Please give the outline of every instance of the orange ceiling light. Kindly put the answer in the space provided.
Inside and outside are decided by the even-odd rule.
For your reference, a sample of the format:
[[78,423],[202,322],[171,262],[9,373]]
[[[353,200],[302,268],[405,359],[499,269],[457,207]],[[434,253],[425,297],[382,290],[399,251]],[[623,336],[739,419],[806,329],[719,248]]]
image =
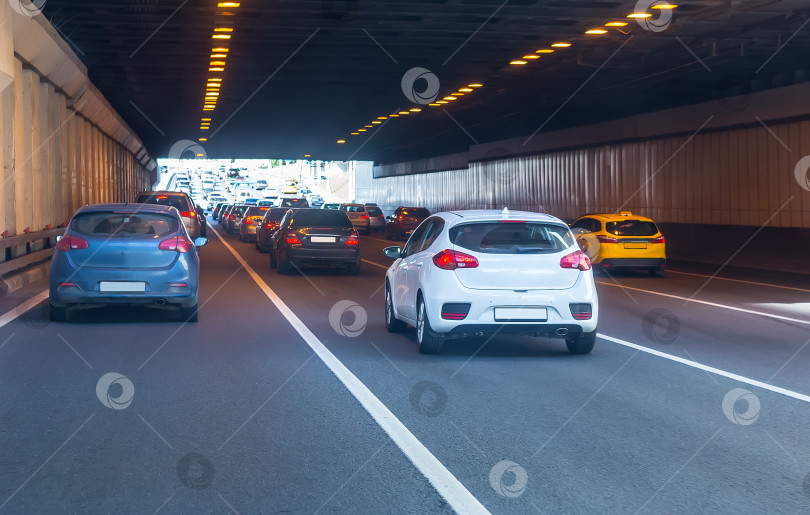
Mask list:
[[612,21],[605,24],[606,27],[624,27],[628,25],[628,23],[627,22],[617,21]]
[[573,45],[570,44],[572,43],[565,42],[558,42],[551,45],[550,46],[558,48],[567,48]]
[[207,142],[208,140],[207,138],[203,137],[198,139],[199,142]]
[[215,72],[223,72],[225,68],[221,67],[212,67],[208,69],[210,70],[208,71]]
[[513,60],[508,64],[513,65],[526,65],[527,63],[527,61],[519,60]]
[[223,61],[210,61],[210,66],[225,66],[227,62]]
[[483,86],[483,84],[479,83],[472,83],[467,85],[469,86],[467,87],[472,88],[479,88]]
[[456,100],[457,97],[455,97],[451,95],[452,96],[447,96],[443,98],[443,100],[450,101],[452,101]]
[[367,132],[367,129],[358,129],[358,132]]
[[459,92],[463,92],[466,93],[474,91],[472,88],[461,88],[460,87]]
[[212,34],[212,39],[228,40],[231,39],[231,35],[229,34],[214,34],[213,36]]
[[609,31],[602,29],[591,29],[586,31],[585,32],[586,35],[600,35],[605,34]]
[[341,139],[337,140],[338,145],[339,144],[343,144],[347,142],[346,141],[342,139]]
[[217,5],[218,8],[239,8],[241,4],[238,2],[219,2]]
[[411,112],[421,112],[421,108],[412,108],[408,110]]
[[529,55],[524,55],[522,58],[522,60],[535,60],[540,58],[540,56],[539,55],[531,54]]
[[214,32],[217,33],[232,33],[234,29],[230,27],[216,27],[218,28],[214,28]]
[[627,14],[627,18],[636,19],[640,19],[649,18],[652,16],[650,13],[642,12],[635,12],[628,15]]
[[539,49],[535,52],[538,54],[550,54],[556,51],[552,49]]
[[224,53],[215,53],[210,55],[210,59],[224,59],[228,57],[228,54]]

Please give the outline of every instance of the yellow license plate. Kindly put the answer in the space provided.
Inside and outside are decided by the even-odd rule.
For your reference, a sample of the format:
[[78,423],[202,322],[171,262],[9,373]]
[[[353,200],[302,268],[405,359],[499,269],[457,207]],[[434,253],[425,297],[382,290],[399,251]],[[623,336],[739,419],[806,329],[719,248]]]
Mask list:
[[624,246],[625,249],[645,249],[647,248],[647,244],[645,243],[625,243]]

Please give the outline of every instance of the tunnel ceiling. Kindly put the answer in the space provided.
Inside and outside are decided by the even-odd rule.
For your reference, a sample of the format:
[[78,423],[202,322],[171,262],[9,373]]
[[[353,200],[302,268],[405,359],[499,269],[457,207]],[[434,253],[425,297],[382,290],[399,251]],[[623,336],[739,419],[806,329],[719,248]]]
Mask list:
[[[528,0],[355,0],[243,0],[237,9],[219,7],[216,0],[47,0],[43,12],[89,68],[90,77],[156,156],[167,156],[176,141],[209,138],[202,145],[209,157],[301,157],[308,153],[315,159],[362,159],[388,163],[464,151],[471,145],[715,99],[730,109],[744,108],[749,92],[807,81],[810,3],[805,0],[677,0],[670,24],[664,23],[665,11],[646,10],[654,14],[646,28],[626,16],[636,9],[634,1]],[[416,66],[429,70],[440,81],[439,99],[473,82],[484,86],[443,106],[424,106],[406,99],[401,83],[405,73]],[[218,104],[214,112],[203,112],[207,77],[223,77]],[[573,44],[520,66],[508,63],[561,40]],[[211,50],[223,43],[229,50],[224,73],[208,72]],[[359,135],[349,135],[379,117],[419,107],[421,112],[388,119]],[[603,27],[609,21],[629,21],[627,27],[609,28],[606,35],[584,35],[585,30]],[[214,27],[233,27],[230,40],[213,40]],[[212,118],[210,131],[200,131],[201,118]],[[414,83],[418,93],[429,86],[424,77]]]

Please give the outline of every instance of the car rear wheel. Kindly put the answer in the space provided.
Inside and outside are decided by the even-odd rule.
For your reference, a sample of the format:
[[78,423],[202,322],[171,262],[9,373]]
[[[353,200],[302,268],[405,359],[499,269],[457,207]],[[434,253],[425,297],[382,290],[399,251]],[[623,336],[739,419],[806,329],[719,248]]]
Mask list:
[[385,293],[385,306],[386,328],[388,332],[393,333],[401,332],[405,329],[406,325],[405,323],[395,317],[392,299],[392,295],[388,284],[386,284]]
[[290,263],[288,260],[277,257],[277,273],[281,275],[285,275],[290,273],[291,269]]
[[582,333],[575,338],[566,339],[566,344],[568,349],[571,354],[589,354],[594,348],[596,337],[596,330],[586,333]]
[[68,316],[67,307],[59,307],[49,304],[50,310],[50,320],[56,322],[68,322]]
[[240,242],[245,243],[246,241],[245,237],[244,236],[240,230],[239,238]]
[[360,269],[360,264],[358,263],[354,264],[348,265],[347,269],[347,273],[350,275],[355,276],[359,275]]
[[190,307],[180,307],[179,313],[180,321],[183,322],[187,322],[196,323],[198,320],[198,303],[196,303]]
[[274,270],[277,266],[277,261],[275,253],[272,249],[270,252],[270,268]]
[[657,277],[659,277],[663,276],[663,269],[657,268],[659,269],[649,269],[648,271],[649,275]]
[[417,339],[419,346],[419,352],[423,354],[435,354],[441,352],[443,348],[444,338],[432,335],[432,329],[427,315],[424,301],[420,298],[418,302],[417,327],[416,326]]

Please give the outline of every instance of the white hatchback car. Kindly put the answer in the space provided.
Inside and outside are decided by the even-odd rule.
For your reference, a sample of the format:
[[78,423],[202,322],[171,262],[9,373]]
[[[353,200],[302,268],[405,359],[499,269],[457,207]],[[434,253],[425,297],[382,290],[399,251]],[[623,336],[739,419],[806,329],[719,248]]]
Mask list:
[[559,219],[545,214],[504,210],[448,211],[428,217],[413,233],[404,248],[392,247],[385,248],[385,256],[396,260],[386,272],[385,295],[386,326],[389,332],[402,331],[408,325],[415,326],[420,353],[441,352],[445,339],[488,334],[518,334],[565,339],[569,351],[574,354],[587,354],[594,348],[598,316],[598,302],[590,260],[580,249],[569,227]]

